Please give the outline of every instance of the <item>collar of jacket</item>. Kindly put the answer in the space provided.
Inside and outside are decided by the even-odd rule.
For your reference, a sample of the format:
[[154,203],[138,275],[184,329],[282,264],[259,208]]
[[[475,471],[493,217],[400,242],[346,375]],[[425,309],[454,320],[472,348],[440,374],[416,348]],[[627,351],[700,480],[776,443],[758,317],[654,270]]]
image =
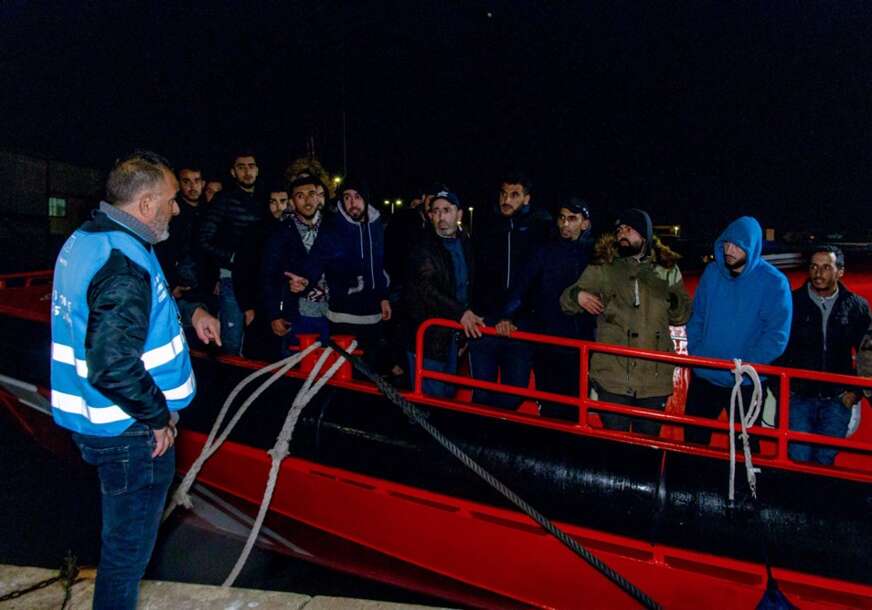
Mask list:
[[122,227],[126,229],[140,239],[148,244],[153,245],[160,241],[159,236],[149,227],[131,215],[125,212],[119,208],[104,201],[100,201],[99,211],[107,216],[111,220]]

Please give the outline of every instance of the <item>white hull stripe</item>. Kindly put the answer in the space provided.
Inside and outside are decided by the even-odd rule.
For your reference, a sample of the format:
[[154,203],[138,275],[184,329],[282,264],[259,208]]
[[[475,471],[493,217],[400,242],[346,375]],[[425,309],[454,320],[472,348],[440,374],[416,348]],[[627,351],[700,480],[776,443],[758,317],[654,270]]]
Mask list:
[[[184,351],[184,339],[180,333],[171,341],[164,345],[145,352],[141,357],[146,369],[151,370],[171,361]],[[75,366],[78,375],[83,378],[88,378],[88,366],[84,359],[75,358],[74,351],[71,346],[58,343],[52,343],[52,358],[56,361],[73,366]]]

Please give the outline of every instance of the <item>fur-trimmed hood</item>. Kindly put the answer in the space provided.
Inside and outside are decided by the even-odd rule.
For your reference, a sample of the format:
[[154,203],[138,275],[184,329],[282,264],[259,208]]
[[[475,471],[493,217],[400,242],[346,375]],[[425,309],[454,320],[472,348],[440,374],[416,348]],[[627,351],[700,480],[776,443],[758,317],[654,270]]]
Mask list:
[[[660,265],[665,268],[671,268],[681,259],[681,255],[662,242],[657,236],[653,236],[650,253],[645,259]],[[594,245],[594,264],[609,264],[619,257],[618,252],[618,243],[613,233],[608,233],[601,236]]]

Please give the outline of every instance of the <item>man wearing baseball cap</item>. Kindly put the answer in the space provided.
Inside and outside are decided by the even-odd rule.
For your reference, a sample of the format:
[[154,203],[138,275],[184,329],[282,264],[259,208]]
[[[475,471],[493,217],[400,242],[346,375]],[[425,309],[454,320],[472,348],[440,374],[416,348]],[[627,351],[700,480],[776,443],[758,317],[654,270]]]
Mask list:
[[[469,308],[470,288],[473,272],[473,260],[469,241],[461,227],[463,209],[456,194],[449,191],[438,191],[430,201],[431,228],[424,234],[409,256],[408,281],[403,294],[404,305],[411,321],[413,332],[425,320],[436,317],[453,319],[463,324],[465,337],[481,337],[479,328],[485,322]],[[424,344],[424,368],[449,373],[456,373],[458,352],[463,335],[449,329],[435,328],[428,332]],[[445,397],[453,397],[455,389],[451,384],[425,379],[423,386],[425,393]],[[414,340],[416,333],[411,332],[408,356],[410,375],[414,384],[415,366]]]
[[[556,221],[558,232],[536,252],[522,270],[516,284],[503,308],[500,322],[495,326],[498,333],[507,337],[516,329],[549,335],[593,341],[596,318],[585,311],[576,316],[565,316],[560,309],[560,297],[564,289],[578,279],[589,263],[593,244],[589,236],[592,232],[590,205],[578,197],[570,197],[561,202]],[[533,364],[537,389],[577,397],[579,385],[579,350],[541,344],[534,347]],[[541,403],[540,415],[577,420],[577,408],[554,403]]]

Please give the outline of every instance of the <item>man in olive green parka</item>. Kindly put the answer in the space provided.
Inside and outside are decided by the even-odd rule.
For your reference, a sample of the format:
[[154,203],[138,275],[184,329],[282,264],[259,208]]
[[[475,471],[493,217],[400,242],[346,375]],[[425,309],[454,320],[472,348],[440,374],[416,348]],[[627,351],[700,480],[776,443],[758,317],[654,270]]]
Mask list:
[[[607,235],[597,243],[595,254],[598,263],[589,265],[576,283],[566,289],[561,296],[561,308],[568,316],[586,311],[597,316],[596,342],[671,353],[674,349],[669,327],[686,324],[691,314],[691,300],[684,288],[681,274],[676,263],[678,255],[654,237],[651,220],[647,213],[638,209],[630,209],[623,212],[618,219],[614,236]],[[590,363],[590,380],[598,401],[662,410],[673,391],[674,365],[656,361],[621,357],[604,353],[594,353]],[[661,423],[601,411],[600,416],[606,428],[658,435]]]

